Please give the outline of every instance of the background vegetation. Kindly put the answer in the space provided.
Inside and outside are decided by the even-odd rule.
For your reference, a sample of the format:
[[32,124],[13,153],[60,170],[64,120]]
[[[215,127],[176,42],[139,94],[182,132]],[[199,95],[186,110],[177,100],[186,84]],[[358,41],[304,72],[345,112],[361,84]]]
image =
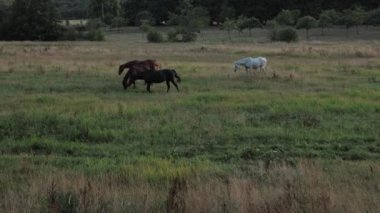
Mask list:
[[[72,209],[80,211],[120,211],[125,208],[134,211],[155,210],[162,211],[179,208],[203,211],[323,211],[327,210],[343,212],[354,209],[373,211],[378,208],[379,146],[379,86],[380,48],[378,42],[369,38],[378,38],[378,28],[360,28],[362,37],[369,41],[340,40],[346,29],[331,29],[328,36],[320,36],[320,30],[310,30],[311,37],[323,38],[325,42],[269,43],[266,31],[259,29],[244,33],[232,32],[234,40],[230,43],[227,34],[216,29],[206,30],[201,40],[190,44],[176,43],[154,44],[147,43],[139,30],[131,28],[128,34],[108,33],[106,42],[2,42],[0,48],[0,127],[1,209],[5,212],[16,212],[26,209],[45,211]],[[122,76],[117,75],[118,65],[128,60],[154,58],[161,62],[163,67],[175,68],[183,79],[179,92],[166,93],[165,84],[153,85],[153,94],[147,93],[141,81],[135,89],[122,90]],[[248,79],[243,71],[232,73],[232,61],[248,55],[267,56],[269,62],[267,72],[255,74],[253,79]]]
[[[97,30],[96,34],[92,28],[88,28],[82,23],[75,26],[70,26],[69,18],[81,18],[102,23],[98,26],[107,29],[116,28],[118,32],[122,26],[133,25],[146,29],[145,25],[162,26],[171,25],[173,28],[167,39],[173,42],[185,42],[194,41],[201,33],[201,28],[208,26],[219,26],[230,34],[231,30],[236,30],[240,33],[246,29],[250,31],[254,28],[290,26],[306,30],[306,36],[309,40],[309,30],[320,26],[323,35],[325,28],[337,25],[344,26],[346,30],[346,37],[348,37],[350,28],[354,27],[359,35],[359,25],[373,25],[378,26],[380,22],[380,4],[376,1],[352,1],[351,4],[334,2],[310,1],[306,4],[291,1],[273,2],[273,5],[260,2],[254,4],[250,1],[208,1],[186,0],[146,1],[95,0],[81,1],[47,0],[37,0],[32,3],[26,0],[0,1],[0,40],[69,40],[80,40],[84,39],[95,40],[104,36],[91,36],[102,32]],[[307,5],[314,10],[303,8]],[[64,25],[62,20],[66,20],[68,24]],[[70,13],[68,8],[72,8]]]

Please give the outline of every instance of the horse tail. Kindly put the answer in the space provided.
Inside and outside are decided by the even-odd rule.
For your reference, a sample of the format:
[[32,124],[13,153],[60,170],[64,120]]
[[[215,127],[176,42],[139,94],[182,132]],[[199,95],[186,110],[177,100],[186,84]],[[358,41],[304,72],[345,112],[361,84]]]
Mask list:
[[175,70],[173,70],[173,73],[179,83],[181,82],[181,79]]
[[121,75],[124,70],[124,66],[122,65],[120,65],[119,68],[119,73],[118,71],[119,75]]

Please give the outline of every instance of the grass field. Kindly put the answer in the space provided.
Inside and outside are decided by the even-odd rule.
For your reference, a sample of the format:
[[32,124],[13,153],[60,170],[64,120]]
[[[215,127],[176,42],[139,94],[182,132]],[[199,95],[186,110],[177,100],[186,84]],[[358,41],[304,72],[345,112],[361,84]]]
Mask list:
[[[363,29],[362,36],[342,39],[331,31],[330,36],[312,41],[288,44],[266,42],[266,31],[256,31],[253,37],[237,36],[230,43],[223,31],[207,30],[198,42],[185,44],[177,43],[147,44],[143,35],[132,29],[130,33],[108,34],[105,42],[0,42],[0,212],[53,212],[57,211],[104,212],[150,212],[171,210],[183,212],[376,212],[380,207],[380,163],[380,41],[372,39],[379,29]],[[146,92],[143,82],[138,82],[136,89],[123,90],[121,83],[123,77],[117,74],[119,64],[130,60],[147,58],[158,59],[164,68],[175,68],[182,79],[179,93],[173,88],[166,94],[166,84],[153,85],[151,94]],[[264,73],[255,73],[252,79],[247,78],[243,70],[234,74],[232,62],[242,57],[260,55],[268,58],[268,70]]]

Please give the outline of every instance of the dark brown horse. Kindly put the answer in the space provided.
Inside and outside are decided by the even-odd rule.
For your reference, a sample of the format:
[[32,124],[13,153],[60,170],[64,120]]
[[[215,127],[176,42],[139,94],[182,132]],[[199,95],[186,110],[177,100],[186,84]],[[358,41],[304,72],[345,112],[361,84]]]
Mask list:
[[157,61],[148,59],[148,60],[139,61],[137,60],[130,61],[126,63],[119,66],[119,75],[121,75],[124,70],[125,69],[129,69],[127,73],[124,78],[122,83],[125,89],[127,88],[128,79],[132,76],[132,75],[137,77],[138,78],[134,78],[133,83],[135,88],[135,80],[139,79],[143,79],[141,78],[139,78],[141,72],[148,71],[153,71],[159,69],[160,69],[160,65]]

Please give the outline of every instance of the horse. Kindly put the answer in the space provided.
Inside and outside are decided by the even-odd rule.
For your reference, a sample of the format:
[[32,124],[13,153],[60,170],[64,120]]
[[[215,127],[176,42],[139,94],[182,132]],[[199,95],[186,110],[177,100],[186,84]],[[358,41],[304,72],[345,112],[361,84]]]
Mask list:
[[153,83],[161,83],[165,81],[166,81],[167,87],[167,92],[169,92],[170,88],[170,82],[175,86],[178,92],[179,92],[179,89],[177,84],[174,79],[176,78],[179,84],[181,81],[181,79],[177,73],[176,70],[172,69],[161,69],[163,70],[151,71],[146,71],[142,73],[143,78],[145,81],[147,85],[147,90],[150,94],[151,92],[150,88]]
[[[137,75],[138,77],[138,73],[146,71],[155,70],[160,69],[160,64],[155,60],[148,59],[148,60],[139,61],[137,60],[130,61],[119,66],[119,75],[121,75],[124,70],[125,69],[129,69],[127,74],[125,76],[122,83],[125,89],[126,89],[127,82],[130,76],[133,75]],[[134,88],[136,87],[136,86],[134,81],[133,80]],[[135,78],[138,79],[142,79],[140,78]]]
[[265,57],[259,57],[255,58],[249,57],[245,57],[247,58],[244,58],[234,62],[234,66],[235,66],[234,72],[235,72],[239,69],[238,68],[242,66],[245,67],[246,71],[247,74],[249,70],[251,74],[252,69],[259,69],[259,71],[265,71],[267,60]]

